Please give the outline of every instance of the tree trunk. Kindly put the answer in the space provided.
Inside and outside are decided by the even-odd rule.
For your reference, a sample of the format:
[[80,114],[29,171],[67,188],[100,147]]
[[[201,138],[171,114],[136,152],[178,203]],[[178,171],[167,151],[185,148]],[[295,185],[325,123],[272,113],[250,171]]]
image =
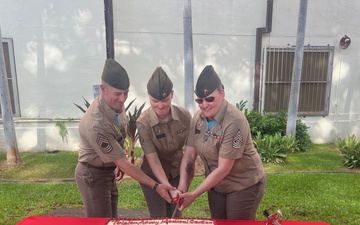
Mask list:
[[2,115],[4,134],[5,144],[7,152],[7,165],[20,165],[22,161],[21,160],[19,152],[17,147],[17,143],[14,124],[13,121],[13,114],[10,101],[10,97],[8,85],[7,80],[7,75],[6,71],[4,54],[3,49],[1,31],[1,26],[0,29],[0,88],[1,100],[0,98],[1,105]]
[[286,131],[286,135],[290,136],[295,136],[296,132],[296,124],[298,108],[300,91],[300,85],[302,69],[303,56],[304,52],[304,42],[306,22],[307,10],[307,0],[301,0],[300,3],[299,13],[298,20],[298,27],[297,32],[296,47],[294,61],[293,73],[291,87],[289,103],[288,110],[288,115]]

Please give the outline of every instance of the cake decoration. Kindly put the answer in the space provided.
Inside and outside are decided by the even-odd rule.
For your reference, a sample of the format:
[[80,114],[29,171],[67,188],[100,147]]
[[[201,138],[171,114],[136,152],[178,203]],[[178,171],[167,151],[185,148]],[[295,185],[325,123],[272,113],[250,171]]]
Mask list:
[[111,219],[105,224],[108,225],[182,225],[186,224],[191,225],[214,225],[214,221],[211,219],[204,219],[178,218],[174,218],[146,219],[133,219],[117,218],[115,219]]

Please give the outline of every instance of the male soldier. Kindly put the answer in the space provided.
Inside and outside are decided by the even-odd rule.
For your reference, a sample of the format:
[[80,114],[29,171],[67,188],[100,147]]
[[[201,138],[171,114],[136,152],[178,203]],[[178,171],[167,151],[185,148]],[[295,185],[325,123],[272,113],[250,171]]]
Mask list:
[[167,191],[177,189],[165,184],[159,184],[143,173],[140,169],[129,162],[126,157],[124,150],[124,141],[126,137],[126,114],[124,104],[128,96],[129,88],[129,78],[127,72],[119,63],[112,59],[107,59],[102,73],[101,94],[95,99],[81,119],[79,126],[80,139],[78,163],[75,172],[75,176],[85,209],[85,213],[87,217],[104,217],[117,218],[118,190],[116,184],[116,180],[120,179],[123,172],[141,183],[157,191],[168,203],[172,201]]

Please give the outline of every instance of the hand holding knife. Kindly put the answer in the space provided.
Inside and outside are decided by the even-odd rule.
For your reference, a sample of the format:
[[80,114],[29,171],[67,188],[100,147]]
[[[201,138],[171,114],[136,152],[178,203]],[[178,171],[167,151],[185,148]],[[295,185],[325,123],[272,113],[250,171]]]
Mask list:
[[177,212],[179,207],[181,206],[183,202],[183,198],[180,198],[179,193],[178,192],[177,196],[172,199],[172,204],[176,204],[175,208],[171,217],[172,218],[174,218]]

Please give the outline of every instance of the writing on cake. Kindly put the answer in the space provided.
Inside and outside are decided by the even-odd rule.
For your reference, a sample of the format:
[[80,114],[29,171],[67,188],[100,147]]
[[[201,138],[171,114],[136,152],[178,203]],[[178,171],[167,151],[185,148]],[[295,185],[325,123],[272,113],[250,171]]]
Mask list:
[[182,225],[186,224],[191,225],[214,225],[214,223],[212,219],[194,219],[188,218],[190,219],[180,218],[172,218],[152,219],[122,219],[118,218],[120,219],[110,219],[107,223],[106,225]]

